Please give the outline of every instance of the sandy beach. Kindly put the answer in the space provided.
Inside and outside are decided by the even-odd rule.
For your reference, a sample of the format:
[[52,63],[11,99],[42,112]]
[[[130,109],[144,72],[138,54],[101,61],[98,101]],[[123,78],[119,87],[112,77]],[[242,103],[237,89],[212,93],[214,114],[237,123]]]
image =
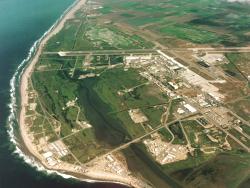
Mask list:
[[[74,168],[75,170],[76,166],[65,163],[59,167],[52,167],[47,164],[43,157],[38,151],[36,147],[32,142],[31,134],[30,136],[29,132],[29,128],[25,125],[26,107],[28,104],[28,90],[29,80],[32,74],[36,64],[38,62],[39,58],[43,51],[44,47],[49,39],[59,32],[64,26],[64,23],[69,19],[73,18],[76,11],[80,9],[88,0],[78,0],[57,24],[41,41],[34,56],[26,67],[21,77],[20,88],[21,103],[21,107],[19,121],[20,131],[23,142],[31,155],[35,157],[45,168],[45,169],[58,171],[59,172],[68,172],[68,174],[75,174]],[[137,182],[136,178],[132,177],[129,178],[125,177],[117,176],[113,174],[106,174],[101,171],[97,170],[92,170],[87,173],[80,173],[78,177],[82,175],[82,180],[89,181],[112,182],[129,185],[134,187],[138,187],[133,182]],[[88,179],[84,177],[90,177]]]

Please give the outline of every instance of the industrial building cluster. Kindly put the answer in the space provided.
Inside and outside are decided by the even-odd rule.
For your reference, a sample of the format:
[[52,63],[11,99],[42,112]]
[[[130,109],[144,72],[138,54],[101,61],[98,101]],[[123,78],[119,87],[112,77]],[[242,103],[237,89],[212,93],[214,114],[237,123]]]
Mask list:
[[47,162],[49,166],[54,166],[59,163],[60,163],[60,161],[59,159],[67,155],[69,152],[67,148],[64,143],[60,140],[56,140],[58,141],[53,142],[48,145],[45,145],[43,149],[45,152],[42,154],[45,159]]
[[163,140],[159,134],[157,133],[155,133],[151,135],[151,138],[147,139],[146,138],[143,142],[147,148],[150,153],[155,157],[156,161],[162,165],[169,163],[176,162],[178,161],[187,159],[187,156],[188,150],[185,145],[172,144]]

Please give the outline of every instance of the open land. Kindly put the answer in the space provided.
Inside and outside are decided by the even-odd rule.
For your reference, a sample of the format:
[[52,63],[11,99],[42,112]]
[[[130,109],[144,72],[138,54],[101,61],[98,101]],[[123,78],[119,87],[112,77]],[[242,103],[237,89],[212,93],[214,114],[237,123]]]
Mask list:
[[218,1],[165,1],[157,0],[157,2],[136,0],[132,1],[101,0],[89,1],[80,0],[64,17],[61,21],[42,41],[34,57],[23,73],[21,83],[21,95],[20,130],[25,144],[31,153],[47,168],[75,174],[86,179],[117,182],[135,187],[238,187],[249,178],[250,158],[250,70],[248,64],[250,59],[249,28],[245,23],[250,19],[247,13],[250,7],[240,3],[229,3]]

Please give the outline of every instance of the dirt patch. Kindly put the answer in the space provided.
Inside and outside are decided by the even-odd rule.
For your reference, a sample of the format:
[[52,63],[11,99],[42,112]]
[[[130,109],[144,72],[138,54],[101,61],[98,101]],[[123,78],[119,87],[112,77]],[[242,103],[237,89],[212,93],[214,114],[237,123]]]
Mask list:
[[131,109],[130,111],[129,109],[129,114],[134,123],[142,123],[148,121],[148,118],[142,113],[140,109]]

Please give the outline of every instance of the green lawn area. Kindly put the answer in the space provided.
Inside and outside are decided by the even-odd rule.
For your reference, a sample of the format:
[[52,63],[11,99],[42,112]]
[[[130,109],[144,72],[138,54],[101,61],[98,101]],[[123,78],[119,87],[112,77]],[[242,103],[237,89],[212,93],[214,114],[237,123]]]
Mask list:
[[69,57],[63,57],[65,58],[60,57],[57,55],[42,55],[39,60],[37,64],[36,65],[36,71],[42,71],[51,70],[60,69],[61,67],[68,68],[66,64],[74,63],[75,62],[75,58]]
[[123,68],[114,68],[116,69],[111,69],[107,71],[99,77],[98,82],[94,87],[95,92],[99,95],[103,102],[110,105],[110,107],[113,111],[117,111],[128,108],[122,104],[122,99],[123,98],[118,95],[118,91],[123,90],[126,88],[130,88],[135,86],[146,82],[146,80],[142,77],[137,75],[139,75],[139,74],[136,70],[132,69],[127,70],[129,71],[124,71]]
[[108,14],[113,12],[112,9],[112,7],[106,6],[104,6],[104,7],[100,9],[100,13],[104,14]]
[[127,111],[123,111],[125,112],[121,112],[114,115],[121,121],[123,125],[126,129],[129,134],[132,138],[136,138],[145,134],[146,133],[142,126],[139,124],[135,124],[131,119]]

